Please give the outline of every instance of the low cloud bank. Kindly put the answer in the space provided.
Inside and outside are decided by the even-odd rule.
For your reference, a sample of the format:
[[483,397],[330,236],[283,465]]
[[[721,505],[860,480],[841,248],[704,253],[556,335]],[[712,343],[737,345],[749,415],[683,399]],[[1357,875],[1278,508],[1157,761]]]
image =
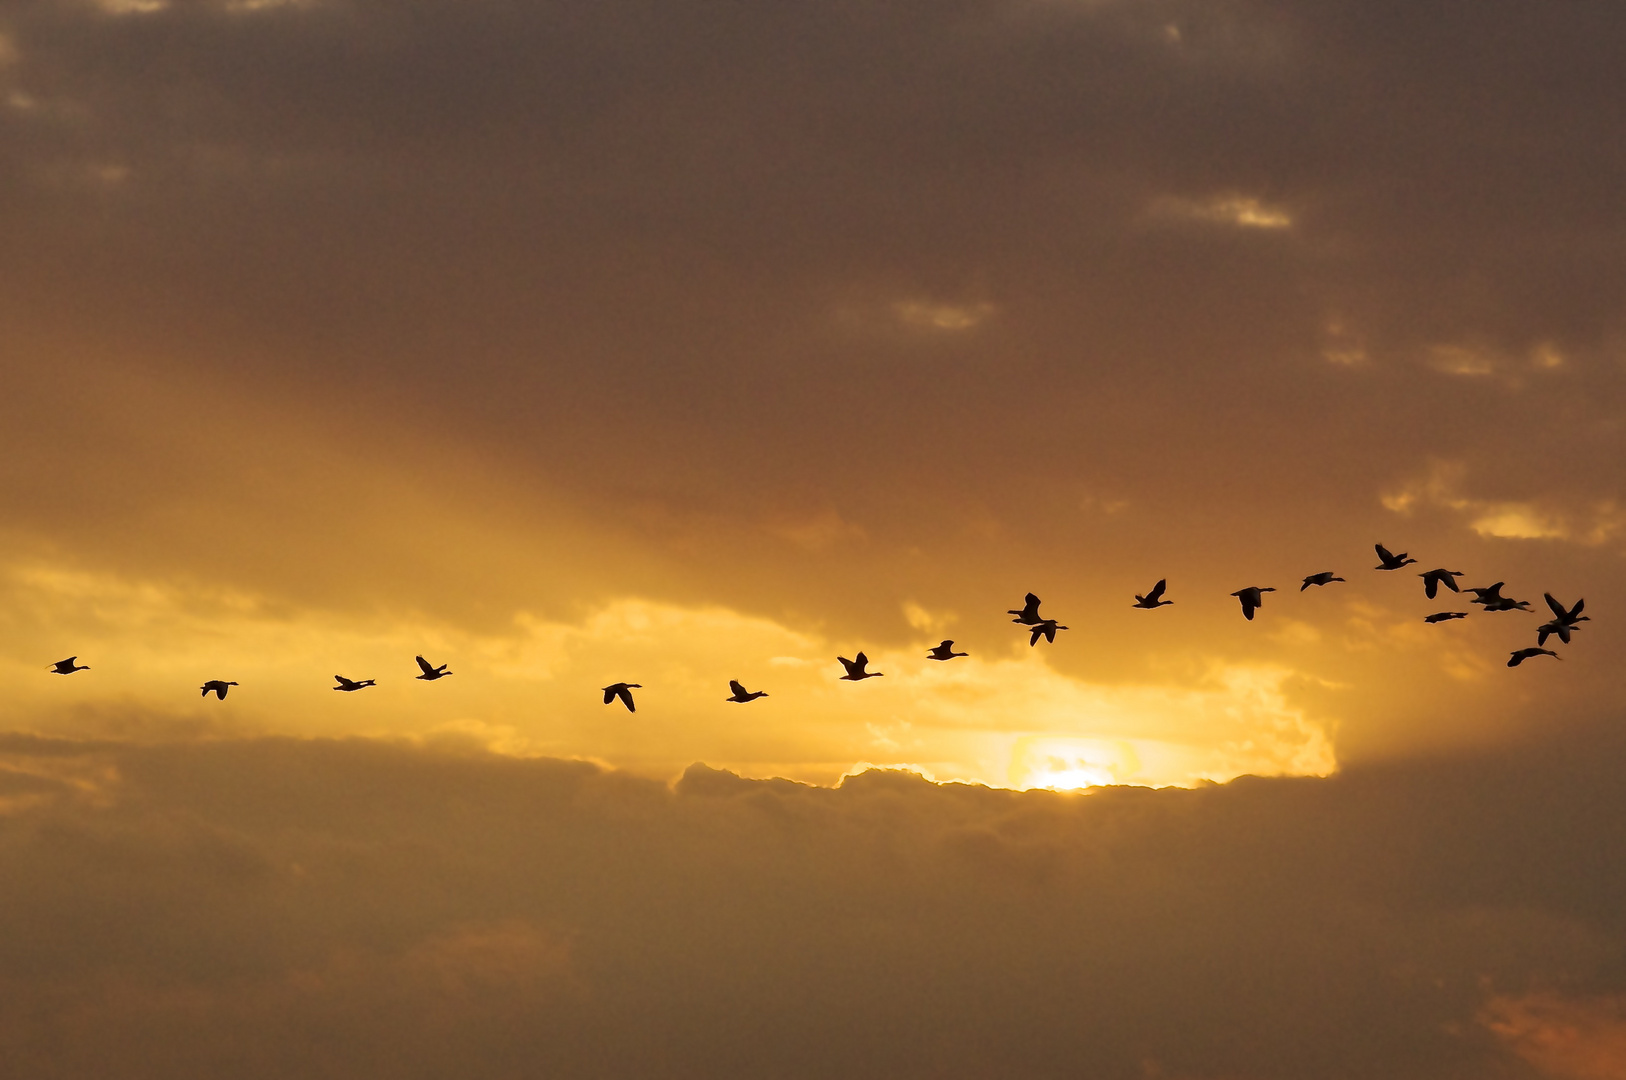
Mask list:
[[1621,1075],[1626,825],[1621,740],[1347,772],[1329,779],[1248,779],[1192,790],[1107,789],[1083,796],[931,784],[909,774],[869,772],[832,790],[741,778],[696,764],[672,787],[574,762],[372,741],[239,740],[155,746],[0,737],[0,1072],[13,1077],[810,1076],[1393,1077]]

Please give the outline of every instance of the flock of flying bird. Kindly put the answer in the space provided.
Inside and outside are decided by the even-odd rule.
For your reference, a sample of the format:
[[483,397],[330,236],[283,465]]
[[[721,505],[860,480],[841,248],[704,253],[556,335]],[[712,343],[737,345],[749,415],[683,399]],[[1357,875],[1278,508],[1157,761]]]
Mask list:
[[[1588,616],[1582,615],[1584,598],[1568,608],[1549,593],[1543,596],[1554,617],[1537,629],[1537,645],[1512,651],[1507,667],[1518,667],[1524,660],[1542,655],[1560,658],[1556,652],[1543,646],[1554,635],[1566,645]],[[1426,597],[1435,600],[1441,587],[1459,595],[1465,588],[1484,612],[1533,609],[1530,602],[1502,596],[1503,581],[1486,587],[1459,587],[1456,580],[1464,572],[1438,568],[1421,573]],[[1040,597],[1030,592],[1025,595],[1023,607],[1007,611],[1030,633],[1030,645],[1036,645],[1041,637],[1053,644],[1058,631],[1070,629],[1055,619],[1040,617]],[[846,673],[839,678],[854,682],[882,676],[882,672],[868,670],[869,658],[860,650],[853,659],[837,656]],[[1250,586],[1229,594],[1239,599],[1244,617],[1251,621],[1263,602],[1263,593],[1278,591],[1272,587]],[[631,691],[643,684],[618,682],[602,688],[604,705],[619,701],[630,711],[636,711]],[[1162,578],[1144,595],[1136,594],[1132,607],[1153,610],[1174,603],[1163,598],[1168,582]],[[1394,554],[1381,544],[1374,545],[1381,563],[1373,569],[1390,572],[1417,562],[1405,553]],[[433,681],[452,675],[448,664],[433,665],[421,655],[414,658],[421,670],[417,680]],[[723,700],[742,704],[769,695],[764,691],[748,691],[738,680],[729,680],[731,695]],[[946,639],[926,653],[929,660],[946,661],[970,654],[953,651],[954,639]],[[1299,590],[1346,581],[1329,570],[1305,576]],[[374,679],[355,680],[336,674],[334,691],[352,692],[377,685]],[[200,686],[202,697],[212,693],[224,701],[229,687],[239,685],[236,681],[210,679]],[[78,665],[76,655],[54,663],[49,670],[65,675],[90,669],[88,665]],[[1434,624],[1468,617],[1466,611],[1440,611],[1424,617],[1424,622]]]

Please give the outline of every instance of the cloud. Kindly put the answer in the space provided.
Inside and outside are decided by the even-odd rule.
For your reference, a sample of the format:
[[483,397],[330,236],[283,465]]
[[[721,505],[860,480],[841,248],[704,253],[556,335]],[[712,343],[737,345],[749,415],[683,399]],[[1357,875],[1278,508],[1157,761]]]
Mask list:
[[1381,496],[1384,507],[1398,514],[1409,514],[1422,506],[1448,509],[1466,518],[1466,526],[1481,537],[1528,540],[1564,540],[1592,546],[1609,543],[1622,531],[1622,514],[1612,498],[1600,500],[1590,507],[1554,507],[1553,500],[1527,501],[1474,498],[1463,493],[1467,470],[1461,462],[1431,461],[1426,473]]
[[[745,779],[696,765],[672,787],[574,763],[360,741],[234,740],[155,746],[5,738],[4,758],[108,770],[102,801],[62,793],[0,817],[0,868],[8,882],[0,931],[6,997],[0,1043],[17,1075],[86,1075],[113,1059],[127,1076],[268,1076],[327,1069],[358,1077],[458,1071],[488,1076],[527,1075],[988,1075],[990,1070],[1118,1076],[1487,1076],[1524,1059],[1555,1078],[1608,1076],[1622,986],[1608,960],[1626,932],[1604,865],[1626,815],[1615,779],[1623,758],[1619,741],[1351,772],[1332,779],[1245,780],[1194,790],[1107,789],[1085,796],[934,785],[904,773],[865,772],[833,790]],[[1552,995],[1541,986],[1582,980],[1594,988],[1587,997]]]

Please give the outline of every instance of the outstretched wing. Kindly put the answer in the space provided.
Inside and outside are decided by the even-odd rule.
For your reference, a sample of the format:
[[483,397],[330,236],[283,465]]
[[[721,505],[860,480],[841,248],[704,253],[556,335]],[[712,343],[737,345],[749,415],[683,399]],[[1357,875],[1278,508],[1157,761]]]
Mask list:
[[1394,558],[1393,554],[1383,545],[1380,543],[1373,546],[1381,561],[1385,563],[1392,562]]
[[419,655],[414,658],[424,674],[433,674],[435,669],[423,656]]
[[617,689],[614,687],[607,687],[603,693],[603,703],[607,705],[611,704],[615,699],[617,695]]
[[1166,579],[1160,579],[1145,597],[1154,604],[1160,600],[1166,588]]
[[1544,598],[1550,608],[1559,619],[1564,619],[1569,617],[1570,613],[1564,605],[1558,601],[1549,593],[1544,593]]
[[856,654],[854,664],[861,670],[866,667],[869,661],[865,653],[861,651]]
[[729,686],[734,695],[739,696],[745,696],[747,692],[740,682],[733,680],[729,680]]
[[1431,572],[1423,575],[1425,587],[1425,591],[1427,598],[1432,599],[1436,598],[1440,581],[1437,575]]
[[635,712],[635,707],[632,696],[629,689],[625,686],[621,686],[616,693],[629,712]]

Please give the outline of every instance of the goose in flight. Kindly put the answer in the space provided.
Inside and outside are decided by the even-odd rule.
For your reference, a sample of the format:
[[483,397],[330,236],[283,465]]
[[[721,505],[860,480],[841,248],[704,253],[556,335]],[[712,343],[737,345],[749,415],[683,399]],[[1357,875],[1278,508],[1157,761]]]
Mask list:
[[1432,624],[1458,619],[1466,618],[1468,613],[1464,612],[1457,612],[1448,611],[1444,612],[1439,612],[1425,617],[1423,621]]
[[1048,643],[1054,643],[1057,630],[1066,630],[1070,628],[1060,624],[1054,619],[1041,621],[1031,626],[1030,646],[1034,646],[1042,635]]
[[1443,585],[1452,592],[1461,592],[1454,579],[1464,573],[1460,571],[1450,571],[1440,567],[1418,575],[1423,579],[1426,597],[1430,599],[1436,598],[1439,586]]
[[239,685],[237,682],[214,679],[205,682],[201,687],[201,696],[207,697],[210,692],[215,693],[219,701],[226,698],[229,687]]
[[735,680],[730,680],[729,685],[733,695],[724,700],[739,703],[745,703],[761,697],[768,696],[766,692],[759,691],[755,692],[748,692],[741,683]]
[[330,689],[338,691],[351,692],[376,685],[375,679],[353,680],[337,674],[333,676],[338,684]]
[[1041,600],[1034,593],[1030,592],[1025,595],[1025,603],[1023,609],[1010,609],[1007,613],[1018,616],[1013,622],[1025,625],[1033,625],[1043,621],[1038,611]]
[[1544,593],[1544,598],[1550,609],[1554,612],[1555,621],[1569,626],[1573,626],[1580,621],[1590,621],[1589,617],[1580,614],[1584,606],[1584,599],[1578,600],[1572,608],[1567,609],[1549,593]]
[[1569,644],[1571,640],[1571,634],[1580,627],[1555,619],[1544,624],[1538,628],[1538,645],[1544,646],[1549,636],[1557,635],[1563,643]]
[[59,674],[70,674],[75,672],[89,669],[88,665],[76,666],[77,656],[71,656],[66,659],[56,662],[49,670]]
[[635,706],[630,690],[636,688],[641,688],[641,684],[635,684],[623,682],[617,682],[603,688],[603,704],[608,705],[619,698],[629,712],[635,712]]
[[1155,609],[1161,606],[1170,606],[1173,602],[1161,599],[1166,589],[1166,579],[1160,579],[1145,596],[1136,593],[1134,607],[1145,609]]
[[1492,601],[1482,602],[1482,606],[1485,611],[1531,610],[1531,602],[1515,600],[1504,597],[1499,597]]
[[414,678],[431,682],[455,673],[448,671],[448,663],[433,667],[424,657],[420,655],[415,657],[416,661],[423,673]]
[[1556,652],[1537,647],[1529,647],[1511,652],[1507,667],[1518,667],[1525,660],[1540,655],[1546,655],[1561,659]]
[[955,642],[951,639],[944,639],[940,644],[932,648],[927,654],[928,658],[939,661],[945,661],[958,657],[966,657],[969,653],[953,651],[952,647]]
[[1474,594],[1474,598],[1470,603],[1485,604],[1494,604],[1502,601],[1501,590],[1505,583],[1500,581],[1488,587],[1468,587],[1468,591]]
[[1374,548],[1380,559],[1380,565],[1374,568],[1380,570],[1396,570],[1407,564],[1415,563],[1417,560],[1407,557],[1407,553],[1403,552],[1397,555],[1392,553],[1382,544],[1375,544]]
[[[846,681],[859,681],[873,677],[881,677],[885,673],[866,671],[869,661],[865,653],[860,651],[853,660],[838,656],[839,661],[847,672],[839,678]],[[1034,603],[1038,603],[1035,598]]]
[[1332,582],[1345,582],[1343,578],[1335,575],[1330,571],[1324,571],[1305,577],[1301,586],[1301,592],[1312,585],[1324,586]]
[[1262,606],[1263,600],[1262,593],[1276,590],[1272,587],[1249,587],[1232,593],[1231,595],[1239,599],[1245,618],[1251,621],[1254,617],[1255,611]]

